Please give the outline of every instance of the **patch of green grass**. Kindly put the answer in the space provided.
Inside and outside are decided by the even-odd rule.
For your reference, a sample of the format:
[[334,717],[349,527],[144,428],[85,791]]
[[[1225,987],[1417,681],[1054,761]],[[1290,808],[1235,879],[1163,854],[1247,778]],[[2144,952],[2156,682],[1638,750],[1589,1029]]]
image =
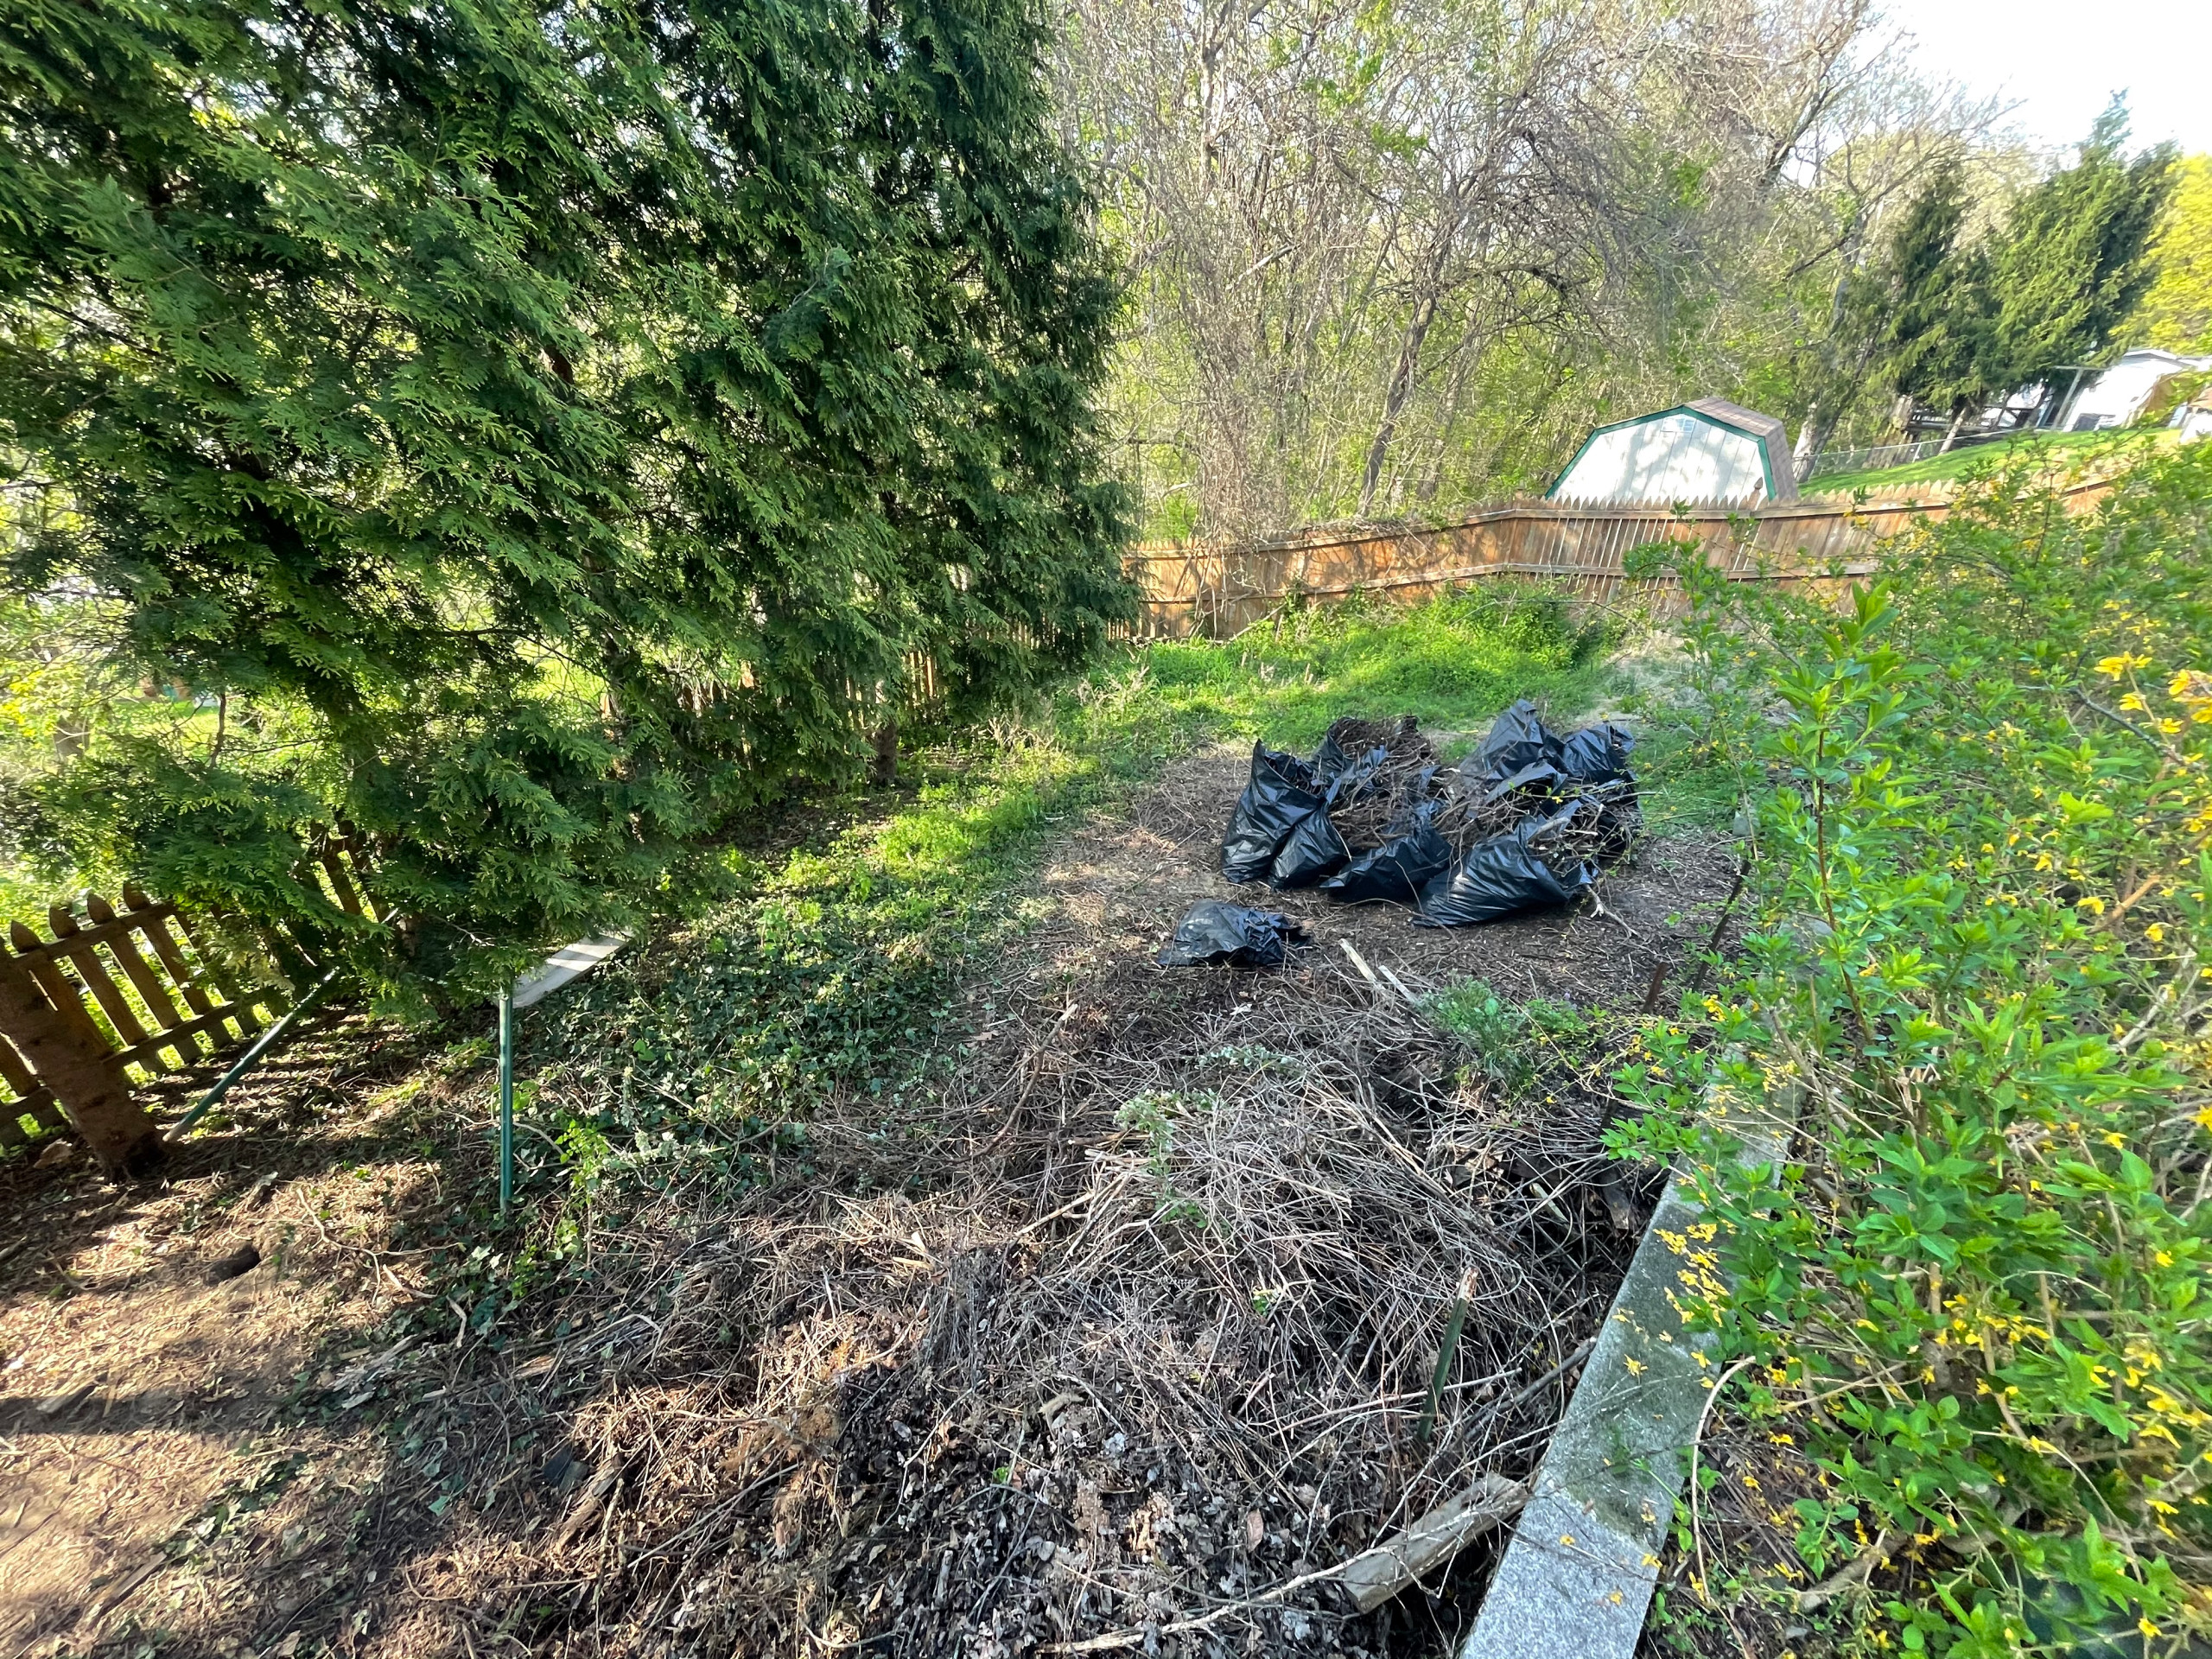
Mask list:
[[739,895],[692,922],[664,948],[617,959],[527,1019],[535,1156],[550,1166],[556,1146],[586,1185],[617,1174],[658,1185],[709,1166],[720,1174],[749,1179],[772,1158],[803,1159],[805,1119],[830,1091],[870,1091],[893,1109],[960,1064],[967,1035],[963,985],[982,963],[1039,912],[1028,882],[1051,840],[1084,812],[1134,787],[1175,756],[1211,740],[1262,736],[1274,744],[1310,749],[1337,715],[1414,714],[1439,729],[1478,730],[1516,696],[1535,696],[1566,721],[1610,688],[1603,633],[1577,626],[1562,598],[1526,590],[1453,594],[1408,613],[1361,604],[1303,612],[1234,641],[1160,643],[1124,652],[1020,721],[949,738],[906,760],[920,783],[912,795],[857,794],[828,804],[827,826],[788,852],[732,856]]
[[1815,476],[1802,486],[1807,495],[1848,494],[1861,489],[1881,490],[1920,483],[1950,481],[1985,475],[2026,459],[2056,466],[2075,465],[2088,461],[2139,459],[2145,450],[2173,442],[2172,433],[2158,429],[2074,433],[2035,432],[1999,442],[1970,446],[1898,467]]
[[1723,830],[1732,826],[1742,804],[1743,780],[1740,769],[1712,754],[1682,726],[1661,721],[1639,721],[1639,740],[1633,757],[1647,832],[1657,835],[1675,834],[1688,830]]
[[1263,737],[1273,746],[1310,750],[1338,716],[1414,715],[1427,728],[1459,732],[1478,731],[1515,699],[1532,696],[1556,719],[1568,720],[1605,695],[1614,677],[1603,661],[1611,639],[1602,626],[1577,625],[1566,596],[1541,590],[1482,587],[1449,594],[1408,613],[1357,598],[1339,606],[1292,610],[1231,642],[1165,642],[1150,647],[1144,659],[1154,694],[1177,716],[1218,735]]

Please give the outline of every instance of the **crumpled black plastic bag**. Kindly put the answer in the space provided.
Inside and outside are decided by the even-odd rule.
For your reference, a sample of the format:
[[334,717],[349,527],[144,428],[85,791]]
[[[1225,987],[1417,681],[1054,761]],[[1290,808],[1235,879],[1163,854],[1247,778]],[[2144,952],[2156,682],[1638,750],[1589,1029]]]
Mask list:
[[1561,742],[1558,768],[1567,776],[1581,783],[1599,784],[1632,779],[1629,760],[1635,741],[1634,734],[1625,727],[1608,721],[1569,734]]
[[1306,819],[1320,815],[1325,826],[1325,801],[1314,771],[1298,757],[1255,742],[1249,777],[1222,843],[1221,868],[1224,877],[1234,884],[1271,877],[1280,853]]
[[1554,788],[1566,780],[1566,774],[1548,760],[1535,760],[1493,783],[1484,795],[1485,804],[1493,803],[1518,790],[1533,789],[1548,794]]
[[1235,906],[1218,900],[1202,900],[1193,905],[1179,920],[1171,940],[1155,959],[1161,967],[1186,967],[1221,962],[1237,967],[1260,968],[1281,966],[1287,959],[1289,943],[1305,937],[1305,926],[1281,913]]
[[1337,900],[1352,903],[1386,900],[1408,904],[1416,902],[1422,888],[1449,868],[1451,848],[1434,827],[1435,802],[1425,800],[1416,807],[1407,823],[1392,826],[1395,832],[1382,844],[1353,858],[1341,871],[1319,885]]
[[1500,715],[1471,757],[1470,775],[1489,783],[1498,782],[1536,762],[1559,764],[1562,747],[1560,739],[1542,724],[1531,700],[1518,701]]
[[1279,891],[1314,886],[1343,868],[1351,858],[1351,849],[1324,810],[1316,810],[1297,822],[1279,850],[1267,874],[1269,885]]
[[[1317,754],[1313,770],[1325,780],[1325,800],[1331,810],[1354,801],[1371,788],[1377,772],[1390,760],[1389,750],[1378,746],[1342,762],[1332,771],[1324,771],[1321,754]],[[1332,745],[1325,740],[1323,753],[1326,753]]]
[[1374,751],[1351,752],[1341,748],[1332,731],[1325,736],[1311,764],[1313,772],[1323,786],[1332,784],[1354,763]]
[[1548,832],[1570,823],[1583,804],[1572,801],[1559,812],[1542,818],[1529,818],[1510,831],[1478,842],[1421,891],[1414,921],[1416,925],[1452,926],[1492,921],[1527,909],[1565,905],[1578,897],[1592,885],[1596,873],[1587,862],[1577,864],[1562,874],[1546,863],[1535,849]]

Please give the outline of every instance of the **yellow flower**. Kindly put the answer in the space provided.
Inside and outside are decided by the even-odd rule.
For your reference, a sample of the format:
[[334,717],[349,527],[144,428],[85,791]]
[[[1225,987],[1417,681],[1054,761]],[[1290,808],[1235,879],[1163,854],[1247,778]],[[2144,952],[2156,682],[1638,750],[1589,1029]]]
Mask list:
[[2131,658],[2125,654],[2107,657],[2096,664],[2095,671],[2116,680],[2126,673],[2133,664]]
[[2139,1630],[2146,1638],[2156,1638],[2160,1633],[2159,1629],[2146,1618],[2139,1618]]
[[2147,711],[2147,705],[2139,694],[2131,691],[2121,698],[2120,706],[2123,710],[2136,711]]
[[2153,923],[2145,929],[2145,937],[2150,942],[2154,944],[2162,942],[2164,931],[2163,925],[2158,923]]

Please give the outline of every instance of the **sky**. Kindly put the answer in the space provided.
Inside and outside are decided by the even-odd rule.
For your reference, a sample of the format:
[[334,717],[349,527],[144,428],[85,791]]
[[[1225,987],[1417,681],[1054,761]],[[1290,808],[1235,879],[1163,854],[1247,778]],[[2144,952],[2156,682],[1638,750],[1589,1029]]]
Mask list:
[[1887,21],[1916,37],[1911,50],[1925,74],[1959,83],[1978,96],[1996,96],[2018,105],[2004,120],[2038,148],[2051,149],[2078,143],[2113,92],[2127,92],[2133,147],[2172,139],[2187,153],[2212,152],[2212,0],[1889,0]]

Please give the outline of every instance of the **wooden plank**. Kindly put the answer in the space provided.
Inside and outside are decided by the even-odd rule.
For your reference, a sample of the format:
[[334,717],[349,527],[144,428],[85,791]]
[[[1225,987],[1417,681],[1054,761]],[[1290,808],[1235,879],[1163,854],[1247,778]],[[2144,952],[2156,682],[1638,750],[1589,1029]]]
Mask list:
[[[101,1031],[84,1003],[82,992],[73,978],[41,948],[47,944],[23,923],[16,920],[9,925],[16,958],[49,1004],[55,1017],[73,1039],[89,1047],[112,1051],[113,1046],[107,1034]],[[27,1048],[24,1057],[36,1062]]]
[[69,1119],[105,1172],[112,1176],[127,1174],[158,1155],[159,1131],[132,1096],[122,1068],[79,999],[65,981],[60,998],[54,998],[36,976],[40,967],[58,975],[59,968],[0,951],[0,1027],[67,1111]]
[[4,1083],[15,1096],[26,1099],[42,1088],[28,1064],[4,1035],[0,1035],[0,1083]]
[[[19,921],[10,925],[18,957],[65,955],[82,945],[104,944],[138,925],[136,916],[117,918],[89,926],[78,925],[65,939],[44,940]],[[157,913],[171,914],[175,907],[162,903],[153,907]]]
[[202,1016],[184,1022],[172,1031],[158,1033],[120,1052],[115,1058],[121,1063],[149,1064],[161,1049],[179,1046],[181,1040],[212,1033],[216,1046],[236,1039],[224,1028],[224,1021],[235,1014],[235,1006],[226,1004]]
[[208,1014],[213,1005],[168,930],[167,920],[174,907],[155,905],[141,890],[127,886],[124,891],[131,924],[151,947],[159,961],[194,1014]]
[[347,873],[335,849],[327,849],[319,857],[318,861],[327,875],[340,906],[349,914],[359,916],[364,914],[362,905]]
[[[130,929],[113,938],[107,950],[124,971],[139,997],[161,1028],[173,1032],[184,1024],[187,1017],[181,1014],[161,976],[140,951]],[[195,1040],[181,1038],[175,1046],[179,1066],[188,1065],[201,1058],[201,1048]],[[104,918],[99,913],[109,907],[96,897],[88,897],[87,906],[96,920],[112,919],[112,911]]]
[[[169,922],[201,966],[199,977],[218,993],[233,1009],[247,1011],[241,1022],[249,1033],[259,1026],[258,1006],[267,999],[260,991],[247,996],[221,968],[219,957],[200,941],[190,921],[180,912],[170,916]],[[311,977],[311,967],[283,936],[267,930],[257,930],[283,970],[302,982]]]
[[49,909],[49,920],[55,936],[54,955],[69,962],[104,1013],[125,1048],[143,1043],[149,1035],[93,944],[78,939],[79,927],[73,915],[65,908],[57,905]]

